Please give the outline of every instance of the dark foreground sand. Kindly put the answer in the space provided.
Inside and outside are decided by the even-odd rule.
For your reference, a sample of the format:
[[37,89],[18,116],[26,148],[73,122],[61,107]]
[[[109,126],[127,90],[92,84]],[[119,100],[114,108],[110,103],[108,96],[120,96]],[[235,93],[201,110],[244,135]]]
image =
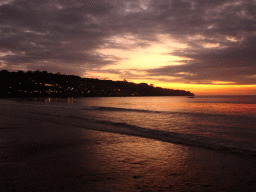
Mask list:
[[63,123],[58,123],[60,119],[55,122],[41,115],[33,113],[34,109],[14,106],[0,105],[0,191],[256,191],[256,158],[200,148],[178,145],[142,137],[132,136],[104,131],[104,124],[84,123],[77,126],[73,124],[65,125],[68,120],[63,118]]

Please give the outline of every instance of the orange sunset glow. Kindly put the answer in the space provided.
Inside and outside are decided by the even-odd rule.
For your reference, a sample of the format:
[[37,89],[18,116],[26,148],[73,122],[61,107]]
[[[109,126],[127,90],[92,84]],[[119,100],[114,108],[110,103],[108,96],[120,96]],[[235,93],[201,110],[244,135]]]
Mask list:
[[215,2],[179,1],[154,1],[150,0],[130,1],[88,1],[84,3],[71,0],[67,2],[48,1],[44,3],[33,3],[33,7],[30,3],[22,5],[17,1],[6,0],[0,4],[1,21],[0,58],[0,70],[18,71],[39,70],[57,73],[77,75],[86,78],[93,78],[115,80],[121,80],[125,79],[130,82],[152,84],[157,87],[186,90],[198,95],[256,95],[256,85],[255,44],[256,40],[255,15],[250,8],[256,3],[242,0]]

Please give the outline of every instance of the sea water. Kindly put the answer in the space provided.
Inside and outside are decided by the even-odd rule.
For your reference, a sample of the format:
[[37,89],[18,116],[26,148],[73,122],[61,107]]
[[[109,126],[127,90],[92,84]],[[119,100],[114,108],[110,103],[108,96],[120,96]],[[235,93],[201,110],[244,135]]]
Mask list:
[[[181,144],[207,148],[249,155],[256,156],[256,96],[197,96],[193,98],[185,97],[166,97],[105,97],[83,98],[55,98],[31,99],[35,102],[28,102],[28,100],[22,103],[28,105],[33,105],[39,107],[61,108],[63,111],[72,109],[78,113],[69,114],[66,118],[70,119],[70,123],[84,120],[105,125],[117,126],[122,134],[126,133],[143,137]],[[126,132],[120,130],[125,128]]]

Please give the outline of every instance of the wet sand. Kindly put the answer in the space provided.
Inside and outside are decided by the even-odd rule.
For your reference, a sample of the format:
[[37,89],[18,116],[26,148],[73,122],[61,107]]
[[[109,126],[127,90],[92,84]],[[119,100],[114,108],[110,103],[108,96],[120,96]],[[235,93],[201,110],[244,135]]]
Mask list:
[[[169,143],[144,137],[140,137],[106,131],[121,128],[122,125],[112,126],[83,121],[79,126],[70,124],[66,125],[65,121],[80,121],[72,119],[62,119],[57,116],[51,119],[44,117],[44,110],[50,110],[45,107],[38,112],[39,108],[10,105],[0,105],[0,191],[253,191],[256,187],[256,158],[218,151]],[[52,113],[62,113],[60,109],[56,109]]]

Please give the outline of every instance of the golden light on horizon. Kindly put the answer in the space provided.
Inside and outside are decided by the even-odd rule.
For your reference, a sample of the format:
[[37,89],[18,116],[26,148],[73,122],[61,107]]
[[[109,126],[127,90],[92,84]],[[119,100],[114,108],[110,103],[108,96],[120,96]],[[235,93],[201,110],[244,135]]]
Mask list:
[[[175,77],[168,77],[168,80],[165,76],[165,82],[164,82],[160,80],[156,80],[157,78],[155,77],[147,78],[146,74],[143,72],[139,75],[145,77],[143,78],[134,79],[130,78],[120,78],[119,74],[97,73],[93,74],[89,77],[95,78],[96,74],[96,78],[117,81],[121,81],[125,79],[129,82],[138,83],[147,83],[148,85],[152,84],[156,87],[159,87],[171,89],[176,89],[189,91],[194,94],[199,96],[200,95],[256,95],[256,85],[237,85],[231,84],[234,82],[225,82],[217,81],[207,84],[197,84],[195,83],[193,84],[173,82],[171,81],[178,81],[179,78]],[[169,83],[168,81],[169,78]]]
[[[255,93],[255,87],[248,86],[248,84],[256,85],[255,45],[256,37],[256,31],[249,27],[254,25],[255,14],[247,8],[255,6],[255,2],[243,0],[233,1],[218,1],[211,3],[204,1],[190,1],[186,0],[173,3],[173,1],[131,0],[111,1],[101,0],[97,3],[93,3],[89,5],[87,1],[61,1],[51,1],[44,3],[34,1],[23,4],[14,0],[1,0],[0,5],[2,17],[0,60],[0,70],[17,71],[46,71],[50,73],[58,73],[70,75],[75,75],[85,78],[107,79],[113,81],[126,79],[131,82],[143,82],[163,87],[173,87],[197,93],[215,93],[223,94],[229,93],[236,94],[240,91],[247,94]],[[18,8],[20,13],[29,13],[22,17],[13,18],[13,10]],[[37,18],[34,22],[30,21],[28,17]],[[38,28],[38,23],[44,24]]]
[[199,96],[200,95],[256,95],[256,85],[240,85],[224,84],[226,85],[220,84],[195,84],[168,82],[164,82],[158,81],[154,79],[139,79],[135,80],[129,79],[127,80],[136,83],[140,83],[144,82],[149,84],[153,84],[155,87],[159,87],[171,89],[176,89],[189,91],[194,94]]
[[[192,83],[185,83],[182,76],[195,74],[188,72],[178,72],[175,74],[181,76],[148,76],[146,70],[159,68],[167,66],[181,65],[185,65],[186,61],[191,60],[187,58],[172,55],[173,51],[180,50],[187,48],[187,44],[180,43],[166,35],[158,35],[158,42],[147,44],[147,40],[138,42],[135,36],[129,35],[124,36],[112,37],[111,42],[122,48],[114,49],[107,45],[96,50],[99,54],[111,56],[119,58],[119,61],[115,64],[105,66],[100,69],[102,70],[91,71],[85,75],[86,77],[104,79],[116,81],[121,81],[125,79],[130,82],[152,84],[156,87],[160,87],[173,89],[177,89],[189,91],[197,95],[218,95],[222,94],[227,95],[236,95],[243,94],[252,95],[256,94],[256,85],[236,85],[236,82],[228,81],[220,81],[218,80],[206,82],[204,84]],[[207,48],[222,48],[217,44],[208,44],[210,43],[201,45]],[[204,36],[195,36],[189,38],[201,40],[204,39]],[[230,37],[229,41],[234,41],[236,40]],[[137,46],[141,43],[146,45],[144,46]]]
[[235,82],[223,81],[213,81],[210,83],[219,85],[230,84],[235,84]]
[[172,83],[166,84],[160,83],[155,85],[159,86],[173,89],[181,89],[192,92],[193,93],[196,95],[256,95],[256,85],[224,85],[216,84],[218,85],[210,84],[194,84],[176,83]]

